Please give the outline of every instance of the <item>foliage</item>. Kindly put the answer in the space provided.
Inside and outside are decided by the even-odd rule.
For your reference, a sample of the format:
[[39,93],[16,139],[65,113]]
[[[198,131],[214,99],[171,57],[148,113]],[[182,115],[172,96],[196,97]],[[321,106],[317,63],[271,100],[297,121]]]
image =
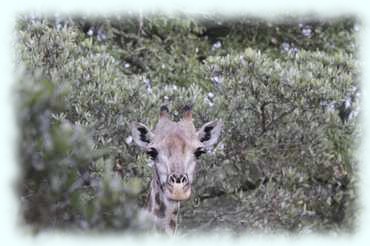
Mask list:
[[94,228],[141,228],[140,213],[137,208],[135,198],[140,190],[140,183],[135,179],[126,179],[124,187],[121,183],[121,179],[113,173],[113,161],[103,149],[97,151],[91,137],[80,124],[70,122],[65,116],[67,102],[65,100],[67,94],[71,92],[71,87],[64,87],[64,84],[57,85],[47,80],[37,79],[27,77],[18,84],[18,90],[22,100],[20,104],[19,121],[21,130],[20,154],[24,179],[21,182],[22,204],[25,220],[29,223],[35,225],[35,229],[42,227],[63,227],[72,226],[83,229]]
[[139,205],[143,207],[151,174],[147,158],[133,145],[128,124],[135,119],[153,127],[157,120],[160,105],[167,104],[174,119],[178,119],[183,105],[192,103],[196,127],[216,118],[223,119],[225,127],[222,139],[218,146],[200,161],[194,195],[191,201],[185,203],[181,213],[181,228],[185,230],[221,227],[241,231],[250,229],[306,231],[333,230],[340,228],[353,229],[355,216],[356,178],[355,140],[360,131],[357,124],[358,102],[358,69],[355,38],[358,25],[354,18],[327,20],[291,18],[289,22],[275,22],[253,18],[230,19],[213,16],[162,15],[158,13],[144,16],[136,14],[95,18],[59,16],[19,16],[17,24],[17,64],[25,68],[17,84],[20,134],[20,156],[23,173],[20,185],[24,220],[37,228],[72,227],[85,229],[141,229],[146,228]]

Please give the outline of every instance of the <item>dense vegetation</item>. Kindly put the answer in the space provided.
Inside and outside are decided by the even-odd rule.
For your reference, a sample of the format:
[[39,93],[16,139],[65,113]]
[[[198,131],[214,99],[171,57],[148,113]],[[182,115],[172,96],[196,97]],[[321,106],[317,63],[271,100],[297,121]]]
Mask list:
[[291,17],[273,21],[243,16],[233,19],[212,15],[164,15],[157,13],[148,15],[131,14],[119,16],[80,17],[19,15],[16,28],[16,61],[18,70],[17,97],[20,163],[23,171],[19,183],[23,219],[35,229],[62,228],[89,230],[111,229],[115,230],[134,229],[145,230],[148,226],[145,216],[140,209],[144,204],[151,172],[147,157],[131,142],[129,123],[136,120],[153,127],[156,122],[160,105],[167,104],[174,119],[178,119],[184,104],[192,104],[196,127],[216,118],[224,120],[224,129],[221,140],[215,149],[200,160],[193,198],[183,204],[180,217],[180,233],[202,230],[221,229],[241,232],[256,229],[267,231],[285,230],[294,231],[354,230],[357,162],[355,154],[360,129],[358,125],[358,72],[356,33],[360,26],[354,18],[318,19]]

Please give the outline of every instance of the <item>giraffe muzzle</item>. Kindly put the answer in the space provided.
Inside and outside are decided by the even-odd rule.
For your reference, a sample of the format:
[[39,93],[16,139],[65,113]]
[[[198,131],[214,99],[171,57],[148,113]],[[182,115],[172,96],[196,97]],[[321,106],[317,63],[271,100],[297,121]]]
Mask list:
[[189,199],[191,195],[191,186],[189,182],[188,176],[185,174],[179,174],[181,175],[175,174],[171,174],[168,178],[167,184],[166,186],[165,193],[168,198],[172,200],[179,201],[181,201]]

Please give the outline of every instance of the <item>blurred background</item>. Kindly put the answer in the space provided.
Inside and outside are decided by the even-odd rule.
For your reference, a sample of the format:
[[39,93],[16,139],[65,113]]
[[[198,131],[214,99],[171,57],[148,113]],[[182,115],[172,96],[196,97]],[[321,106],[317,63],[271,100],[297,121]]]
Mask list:
[[271,20],[249,16],[227,17],[223,15],[142,13],[137,12],[119,15],[75,16],[28,13],[17,16],[14,45],[17,80],[15,88],[18,125],[20,130],[18,154],[22,172],[18,184],[22,221],[34,231],[56,229],[84,231],[147,231],[151,227],[143,211],[151,177],[150,159],[135,146],[130,135],[129,123],[137,120],[153,128],[158,118],[159,108],[163,103],[168,105],[173,119],[179,119],[184,104],[192,104],[196,128],[213,119],[223,119],[224,129],[219,144],[199,161],[192,199],[181,204],[178,233],[186,235],[199,231],[226,231],[239,233],[257,230],[263,232],[283,231],[300,233],[315,232],[353,232],[356,227],[357,167],[356,151],[361,130],[359,123],[359,72],[357,35],[362,25],[356,18],[349,16],[328,19],[311,16],[284,16]]

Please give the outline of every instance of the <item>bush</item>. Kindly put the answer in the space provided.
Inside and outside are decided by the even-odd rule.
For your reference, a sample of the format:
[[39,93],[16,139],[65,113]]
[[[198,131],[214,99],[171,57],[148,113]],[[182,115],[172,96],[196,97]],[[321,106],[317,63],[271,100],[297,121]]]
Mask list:
[[182,209],[180,226],[184,230],[210,229],[218,226],[235,230],[258,229],[270,230],[283,229],[295,231],[353,229],[356,191],[355,187],[357,162],[354,155],[357,144],[354,140],[360,133],[357,122],[358,102],[358,67],[356,55],[355,31],[358,25],[355,19],[317,20],[291,18],[290,22],[283,23],[243,17],[233,20],[211,16],[167,16],[159,14],[143,16],[133,15],[92,18],[74,17],[20,16],[17,23],[17,63],[25,67],[17,87],[20,100],[18,114],[22,140],[20,144],[21,162],[24,171],[20,182],[23,212],[26,221],[37,228],[58,227],[71,227],[86,229],[144,229],[143,218],[138,205],[143,207],[151,174],[147,158],[131,143],[129,123],[136,120],[153,127],[157,120],[160,105],[167,104],[174,119],[178,119],[183,105],[192,104],[196,127],[218,117],[223,120],[225,127],[222,140],[215,149],[200,161],[194,196]]

